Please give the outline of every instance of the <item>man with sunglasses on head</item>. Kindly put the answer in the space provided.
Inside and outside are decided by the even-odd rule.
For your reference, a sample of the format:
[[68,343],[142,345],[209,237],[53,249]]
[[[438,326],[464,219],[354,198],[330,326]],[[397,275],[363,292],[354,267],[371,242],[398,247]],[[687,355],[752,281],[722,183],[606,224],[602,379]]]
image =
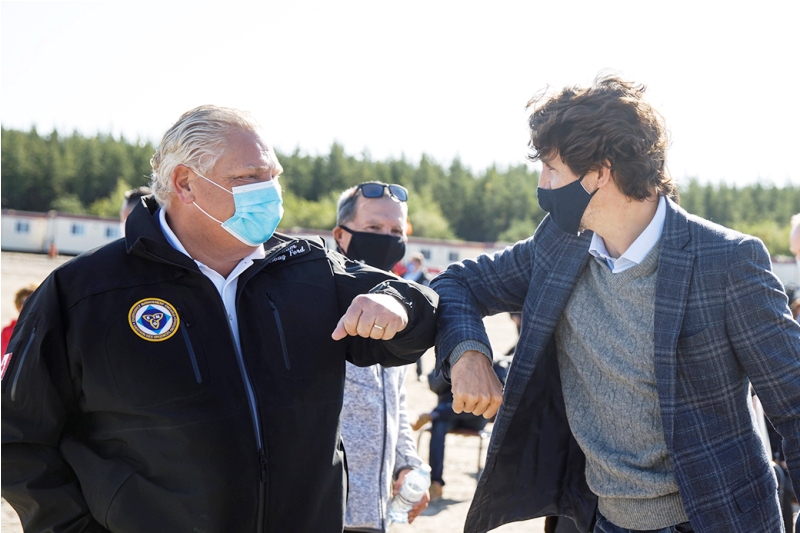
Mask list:
[[432,291],[328,251],[320,239],[293,238],[275,232],[283,212],[279,175],[283,171],[261,128],[250,115],[230,108],[203,106],[185,113],[167,132],[151,161],[153,195],[138,203],[126,221],[125,238],[85,254],[54,271],[26,305],[2,363],[2,496],[17,510],[26,531],[158,532],[342,532],[346,481],[340,422],[346,362],[364,366],[412,364],[433,343],[436,296]]
[[[770,271],[770,256],[761,241],[686,213],[674,200],[678,193],[666,167],[667,133],[661,115],[644,99],[644,87],[613,76],[603,76],[589,87],[568,87],[530,101],[531,157],[543,163],[538,192],[540,206],[548,213],[532,237],[498,253],[452,265],[431,283],[440,296],[437,341],[438,367],[453,380],[454,409],[496,418],[489,453],[466,523],[466,532],[483,532],[508,522],[548,515],[563,515],[575,521],[580,531],[600,533],[742,533],[783,531],[775,477],[754,423],[751,382],[770,420],[785,439],[785,454],[795,488],[800,484],[800,325],[792,320],[780,280]],[[492,370],[489,342],[482,324],[483,315],[522,311],[523,323],[504,392]]]
[[[347,460],[349,481],[344,531],[385,532],[389,524],[388,505],[401,486],[407,473],[423,463],[417,453],[406,409],[404,381],[407,371],[407,366],[389,368],[379,365],[360,367],[347,363],[342,418],[342,432]],[[402,186],[377,182],[366,182],[343,191],[338,202],[337,227],[332,231],[339,251],[350,259],[387,271],[405,256],[408,223],[407,190]],[[410,523],[427,507],[429,498],[427,493],[407,514]]]
[[350,188],[341,194],[338,202],[337,225],[333,231],[338,250],[350,259],[359,261],[379,269],[389,271],[405,256],[408,226],[407,215],[407,206],[408,192],[404,187],[394,184],[384,184],[380,182],[366,182]]

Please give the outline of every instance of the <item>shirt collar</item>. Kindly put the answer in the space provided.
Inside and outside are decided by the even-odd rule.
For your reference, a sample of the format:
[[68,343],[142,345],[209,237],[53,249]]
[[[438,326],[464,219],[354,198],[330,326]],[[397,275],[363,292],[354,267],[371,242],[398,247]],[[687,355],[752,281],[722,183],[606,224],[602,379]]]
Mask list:
[[612,258],[609,254],[603,239],[600,235],[594,232],[588,253],[598,258],[605,261],[614,274],[641,263],[647,255],[657,243],[662,233],[666,215],[666,201],[663,196],[659,196],[659,201],[656,213],[650,223],[625,252],[617,259]]
[[[169,243],[173,248],[191,258],[191,256],[179,240],[177,236],[169,226],[166,220],[165,210],[163,208],[159,208],[158,213],[161,230]],[[249,266],[254,260],[263,259],[266,257],[266,253],[263,244],[260,244],[252,253],[242,259]],[[192,258],[198,265],[207,268],[204,264]]]

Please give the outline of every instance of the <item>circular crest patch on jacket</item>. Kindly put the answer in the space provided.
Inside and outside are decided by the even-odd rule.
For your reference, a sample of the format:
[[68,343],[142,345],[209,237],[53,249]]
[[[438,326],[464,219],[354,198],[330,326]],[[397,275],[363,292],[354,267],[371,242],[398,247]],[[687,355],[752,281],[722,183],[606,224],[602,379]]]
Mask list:
[[153,342],[161,342],[173,336],[180,324],[180,318],[174,306],[164,300],[156,298],[145,298],[135,303],[130,309],[128,319],[129,324],[134,333],[143,339]]

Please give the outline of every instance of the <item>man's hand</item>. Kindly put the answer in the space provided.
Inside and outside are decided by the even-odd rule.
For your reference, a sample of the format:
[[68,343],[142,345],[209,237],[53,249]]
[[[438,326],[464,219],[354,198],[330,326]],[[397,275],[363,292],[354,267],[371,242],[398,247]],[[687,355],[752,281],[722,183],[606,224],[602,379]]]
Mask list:
[[[408,512],[408,524],[412,523],[414,519],[426,509],[430,500],[429,492],[426,491],[420,501],[415,504]],[[393,497],[398,494],[406,476],[412,469],[404,469],[399,472],[397,479],[394,483],[393,488]]]
[[464,353],[451,368],[451,379],[453,399],[453,411],[457,413],[466,412],[483,416],[488,419],[494,417],[502,402],[502,385],[492,367],[492,363],[487,356],[477,351],[471,350]]
[[396,333],[401,331],[408,325],[408,314],[402,303],[392,296],[384,294],[363,294],[354,298],[346,313],[342,316],[332,334],[333,340],[340,340],[349,335],[382,340],[392,339]]

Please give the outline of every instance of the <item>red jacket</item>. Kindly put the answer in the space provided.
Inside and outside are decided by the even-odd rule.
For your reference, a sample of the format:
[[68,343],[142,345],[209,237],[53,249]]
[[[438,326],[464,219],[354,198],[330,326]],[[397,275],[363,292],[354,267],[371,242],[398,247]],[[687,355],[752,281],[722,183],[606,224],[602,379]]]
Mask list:
[[2,329],[2,347],[0,350],[0,354],[5,354],[17,320],[13,319],[8,326]]

